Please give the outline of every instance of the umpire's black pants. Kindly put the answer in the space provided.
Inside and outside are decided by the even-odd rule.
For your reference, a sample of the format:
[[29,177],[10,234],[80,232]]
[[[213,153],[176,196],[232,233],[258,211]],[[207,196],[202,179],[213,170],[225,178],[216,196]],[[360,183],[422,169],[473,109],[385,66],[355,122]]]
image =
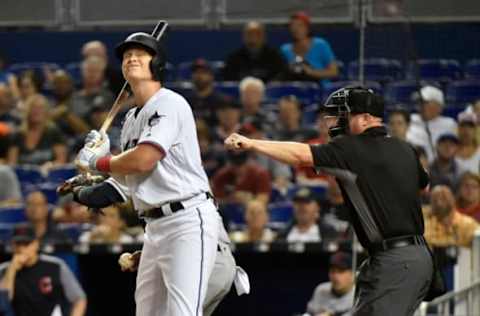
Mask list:
[[433,263],[432,258],[426,246],[418,245],[408,246],[375,253],[365,260],[360,268],[359,274],[357,279],[353,312],[353,316],[409,316],[413,314],[425,296],[429,288],[433,273]]

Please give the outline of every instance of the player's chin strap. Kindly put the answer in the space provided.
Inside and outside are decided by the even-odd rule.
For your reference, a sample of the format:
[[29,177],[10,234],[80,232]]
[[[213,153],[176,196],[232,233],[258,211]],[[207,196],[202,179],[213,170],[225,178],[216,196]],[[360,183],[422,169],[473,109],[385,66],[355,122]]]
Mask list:
[[248,275],[241,267],[237,266],[236,265],[236,269],[234,281],[235,288],[238,296],[240,296],[244,294],[249,294],[250,292],[250,284]]

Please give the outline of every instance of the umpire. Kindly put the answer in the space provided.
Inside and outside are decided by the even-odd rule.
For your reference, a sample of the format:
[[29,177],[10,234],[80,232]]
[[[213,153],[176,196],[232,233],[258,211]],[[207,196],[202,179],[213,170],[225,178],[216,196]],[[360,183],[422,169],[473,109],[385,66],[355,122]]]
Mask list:
[[428,185],[428,176],[422,167],[413,148],[405,142],[388,136],[382,121],[384,106],[383,99],[370,90],[355,87],[337,90],[328,98],[325,107],[332,124],[330,131],[334,138],[330,143],[322,145],[309,145],[300,143],[253,140],[237,134],[230,135],[225,141],[225,147],[234,150],[251,150],[291,165],[313,167],[318,171],[326,172],[335,176],[342,190],[343,195],[351,214],[351,220],[361,244],[369,253],[368,259],[362,264],[357,281],[353,314],[357,316],[412,315],[429,290],[434,270],[432,258],[424,239],[424,222],[421,210],[419,192]]

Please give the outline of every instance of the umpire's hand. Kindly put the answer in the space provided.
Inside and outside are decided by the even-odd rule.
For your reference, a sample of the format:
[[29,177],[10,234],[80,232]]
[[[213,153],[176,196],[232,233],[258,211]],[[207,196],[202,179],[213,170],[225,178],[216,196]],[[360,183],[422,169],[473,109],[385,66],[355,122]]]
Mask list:
[[239,134],[235,133],[233,133],[225,139],[224,144],[226,149],[239,151],[252,149],[254,140],[248,138]]

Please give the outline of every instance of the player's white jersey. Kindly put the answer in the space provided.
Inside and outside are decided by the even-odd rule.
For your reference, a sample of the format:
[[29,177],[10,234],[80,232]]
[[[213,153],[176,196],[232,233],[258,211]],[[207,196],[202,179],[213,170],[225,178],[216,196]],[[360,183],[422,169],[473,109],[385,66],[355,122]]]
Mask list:
[[150,144],[157,147],[166,154],[163,160],[158,161],[156,167],[150,172],[142,174],[125,175],[125,183],[128,187],[136,209],[140,211],[153,208],[168,202],[184,200],[201,193],[210,191],[208,179],[202,165],[193,113],[187,101],[180,95],[166,88],[162,88],[153,95],[143,107],[131,109],[127,114],[122,128],[121,137],[122,152],[141,144]]

